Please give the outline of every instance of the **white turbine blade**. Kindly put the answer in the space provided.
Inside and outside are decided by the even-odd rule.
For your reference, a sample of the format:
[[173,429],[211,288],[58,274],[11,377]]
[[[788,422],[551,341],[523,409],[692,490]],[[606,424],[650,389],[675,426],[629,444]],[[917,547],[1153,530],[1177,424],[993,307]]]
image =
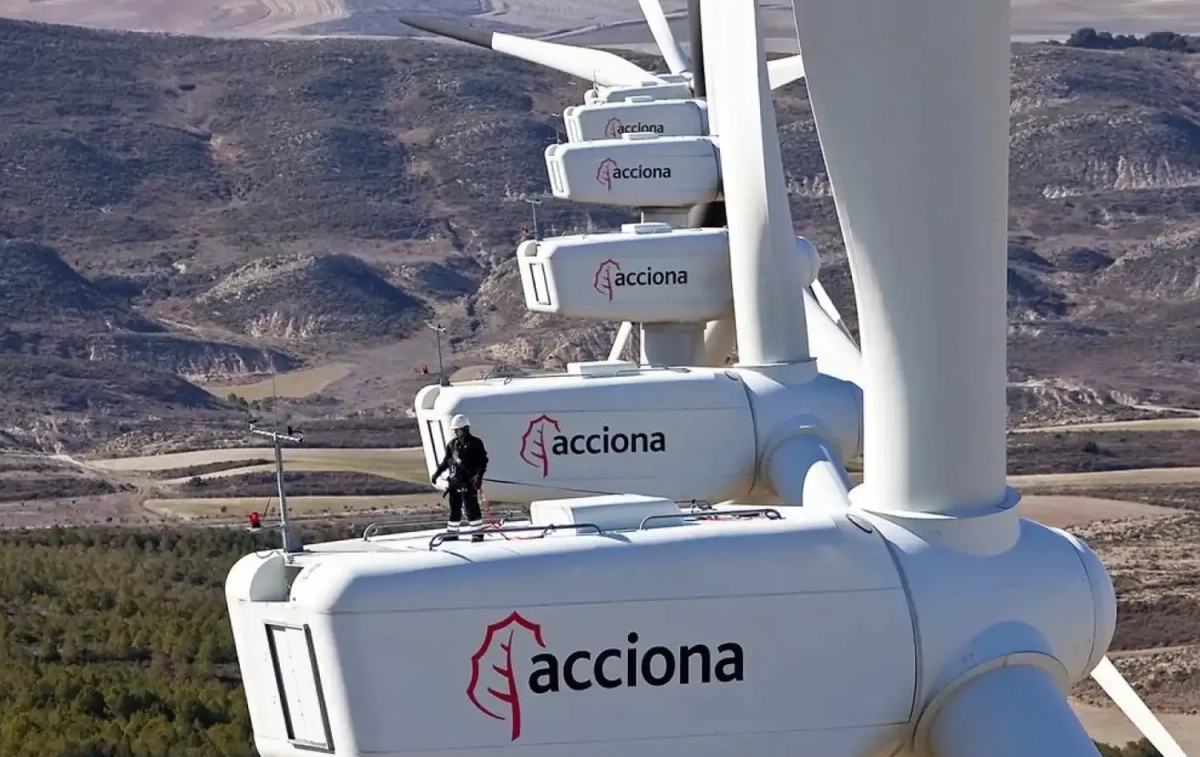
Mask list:
[[621,355],[625,348],[632,332],[632,322],[624,320],[621,324],[616,335],[608,357],[608,361],[617,361],[621,359]]
[[675,37],[670,27],[659,0],[639,0],[640,7],[646,19],[653,37],[668,66],[671,73],[678,74],[690,72],[691,68],[691,61]]
[[706,325],[703,339],[699,353],[695,359],[697,365],[720,368],[725,366],[736,345],[736,325],[734,317],[731,315],[725,318],[709,321]]
[[804,304],[806,324],[810,355],[816,359],[818,368],[822,374],[850,382],[862,387],[862,357],[859,349],[849,335],[827,311],[823,309],[814,295],[808,288],[801,290]]
[[1099,757],[1097,749],[1053,677],[1043,669],[1025,664],[1008,664],[977,675],[953,690],[919,728],[917,748],[908,753],[942,757]]
[[492,49],[605,86],[631,85],[658,80],[656,76],[635,64],[609,52],[530,39],[499,33],[492,33]]
[[1133,724],[1163,757],[1188,757],[1177,742],[1114,666],[1109,658],[1105,656],[1092,672],[1091,676]]
[[851,332],[823,286],[818,279],[815,279],[811,286],[812,293],[823,311],[830,317],[847,336],[853,339]]
[[801,54],[796,54],[788,57],[771,60],[767,64],[770,88],[774,90],[805,77],[805,69]]
[[728,232],[739,364],[746,366],[801,362],[809,357],[804,305],[795,296],[798,267],[792,254],[798,249],[787,194],[776,117],[768,83],[760,9],[753,3],[724,0],[700,0],[705,25],[721,33],[704,36],[706,49],[711,43],[717,55],[705,55],[709,95],[716,97],[716,132],[721,138],[721,168]]
[[657,80],[657,76],[610,52],[524,38],[507,34],[480,30],[440,19],[406,15],[399,15],[399,20],[406,25],[434,34],[490,49],[577,77],[602,86],[632,85]]

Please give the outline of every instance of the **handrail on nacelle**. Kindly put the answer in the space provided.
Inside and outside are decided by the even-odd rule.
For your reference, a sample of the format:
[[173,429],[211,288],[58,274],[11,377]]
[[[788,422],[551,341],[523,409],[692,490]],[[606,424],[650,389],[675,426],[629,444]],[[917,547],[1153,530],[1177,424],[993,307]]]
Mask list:
[[727,511],[708,510],[698,513],[656,514],[645,517],[641,522],[637,530],[645,530],[647,523],[656,520],[676,519],[681,518],[696,520],[704,520],[727,516],[733,518],[755,517],[762,516],[770,520],[780,520],[783,516],[779,511],[773,508],[758,508],[754,509]]
[[[394,527],[432,525],[435,521],[415,519],[388,521],[371,523],[364,530],[361,538],[365,541],[369,541],[371,537],[381,534],[386,529]],[[503,527],[516,513],[512,511],[505,511],[497,522],[488,525]]]
[[552,524],[544,526],[504,526],[492,529],[482,529],[475,531],[458,532],[454,531],[444,531],[435,535],[430,539],[429,546],[430,550],[444,542],[450,536],[499,534],[503,535],[522,532],[541,531],[541,538],[560,529],[571,529],[577,531],[584,528],[591,529],[598,535],[604,535],[605,531],[595,524],[587,523],[576,523],[574,524]]

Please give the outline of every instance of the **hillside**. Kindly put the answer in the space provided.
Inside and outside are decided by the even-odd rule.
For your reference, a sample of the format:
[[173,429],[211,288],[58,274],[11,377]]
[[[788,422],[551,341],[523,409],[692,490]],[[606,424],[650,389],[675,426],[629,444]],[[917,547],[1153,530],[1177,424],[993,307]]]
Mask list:
[[[235,406],[203,398],[193,383],[236,384],[279,371],[337,360],[356,366],[349,375],[289,403],[287,412],[299,417],[395,412],[424,381],[417,366],[437,360],[425,320],[446,324],[449,365],[535,370],[607,353],[611,329],[526,313],[512,255],[530,220],[525,198],[547,191],[542,150],[559,138],[562,108],[579,100],[587,85],[482,51],[416,39],[264,41],[169,37],[0,21],[0,241],[0,361],[23,376],[21,388],[1,387],[0,431],[35,446],[46,423],[86,428],[71,443],[81,448],[180,411],[199,424],[237,422]],[[1200,336],[1193,327],[1200,276],[1200,58],[1182,53],[1014,45],[1009,306],[1012,422],[1131,411],[1134,404],[1196,405]],[[850,277],[803,84],[776,94],[796,229],[812,238],[823,255],[822,281],[853,325]],[[633,217],[619,209],[572,206],[548,198],[537,212],[545,234],[612,227]],[[71,383],[40,378],[36,362],[50,358],[91,366]],[[104,423],[79,419],[93,392],[107,409]],[[120,370],[140,370],[137,386],[120,386]]]
[[344,338],[348,333],[363,339],[404,338],[421,325],[421,318],[429,314],[429,309],[420,301],[387,282],[373,267],[350,255],[293,256],[258,259],[224,277],[195,300],[200,312],[233,329],[252,336],[288,339],[317,339],[327,336]]

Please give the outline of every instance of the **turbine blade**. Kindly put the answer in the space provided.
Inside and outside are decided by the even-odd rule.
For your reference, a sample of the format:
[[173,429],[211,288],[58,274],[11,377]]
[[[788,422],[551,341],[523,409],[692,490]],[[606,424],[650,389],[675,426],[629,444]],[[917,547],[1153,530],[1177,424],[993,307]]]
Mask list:
[[706,325],[702,343],[695,364],[707,367],[723,368],[736,346],[736,324],[733,314],[720,319],[709,321]]
[[823,374],[863,387],[861,352],[850,336],[830,314],[822,308],[817,297],[808,288],[801,290],[804,306],[810,355],[816,359],[818,370]]
[[682,74],[691,71],[691,61],[673,34],[659,0],[639,0],[639,4],[649,26],[652,35],[669,68],[670,72],[674,74]]
[[484,31],[441,19],[403,14],[398,17],[401,22],[416,29],[489,49],[518,58],[604,86],[631,85],[658,80],[654,74],[610,52],[530,39],[497,32]]
[[812,293],[822,309],[853,342],[853,336],[841,315],[818,278],[814,280],[811,287]]
[[805,77],[804,61],[799,53],[788,57],[771,60],[767,64],[770,87],[774,90]]
[[1091,673],[1093,679],[1114,702],[1117,706],[1163,757],[1187,757],[1183,750],[1162,724],[1115,667],[1109,658],[1105,656]]
[[727,219],[739,359],[740,366],[801,362],[809,357],[804,305],[795,296],[796,261],[789,255],[797,246],[788,199],[775,111],[769,89],[760,10],[754,3],[702,0],[705,25],[720,30],[720,59],[707,58],[709,95],[715,103],[716,127],[712,130],[721,140],[722,183]]
[[1009,757],[1016,754],[1025,757],[1099,757],[1099,752],[1052,676],[1040,668],[1022,664],[1010,664],[992,669],[965,682],[947,697],[918,734],[918,747],[909,753],[933,757]]
[[693,206],[689,212],[688,226],[692,228],[720,228],[728,225],[724,201],[715,201]]
[[616,335],[608,357],[608,361],[616,361],[620,360],[632,332],[633,322],[625,321],[621,323]]

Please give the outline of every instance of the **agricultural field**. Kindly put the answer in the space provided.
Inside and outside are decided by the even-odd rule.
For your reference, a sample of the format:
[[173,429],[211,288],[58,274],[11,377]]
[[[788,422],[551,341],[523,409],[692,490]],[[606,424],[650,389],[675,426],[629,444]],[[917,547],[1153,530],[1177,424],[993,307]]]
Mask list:
[[278,374],[274,377],[241,384],[218,384],[202,385],[206,390],[219,397],[237,397],[247,401],[264,400],[276,397],[294,399],[308,397],[318,393],[331,384],[349,375],[354,366],[352,364],[336,362],[311,368]]

